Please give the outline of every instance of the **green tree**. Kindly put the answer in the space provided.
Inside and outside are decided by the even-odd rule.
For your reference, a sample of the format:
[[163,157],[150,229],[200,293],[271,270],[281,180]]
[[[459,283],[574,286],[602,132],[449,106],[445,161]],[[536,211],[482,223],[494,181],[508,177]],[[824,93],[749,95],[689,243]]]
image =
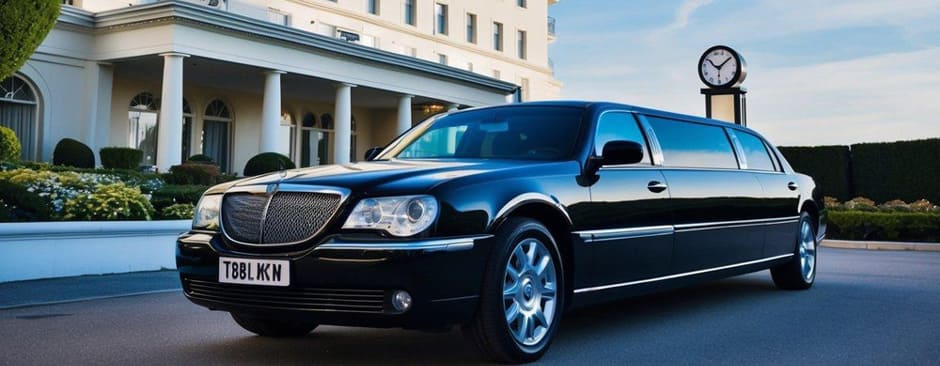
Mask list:
[[55,23],[60,10],[61,0],[0,0],[0,80],[10,76],[23,65],[50,31]]

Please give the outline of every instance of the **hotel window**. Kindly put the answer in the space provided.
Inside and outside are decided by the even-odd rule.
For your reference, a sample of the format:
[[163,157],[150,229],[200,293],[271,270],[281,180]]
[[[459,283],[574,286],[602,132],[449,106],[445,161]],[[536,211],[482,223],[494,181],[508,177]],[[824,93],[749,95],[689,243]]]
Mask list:
[[493,46],[494,50],[501,51],[503,50],[503,24],[498,22],[493,22]]
[[415,25],[416,13],[415,0],[404,0],[404,20],[405,24],[411,25]]
[[367,0],[367,11],[371,14],[375,15],[379,15],[379,0]]
[[268,8],[268,21],[277,24],[285,26],[290,26],[290,14],[280,11],[276,9]]
[[229,172],[230,145],[233,117],[227,105],[223,102],[219,100],[213,100],[206,108],[203,119],[202,148],[202,153],[212,158],[213,161],[217,163],[222,171]]
[[129,128],[129,147],[138,149],[143,152],[140,164],[146,166],[152,166],[156,164],[158,113],[160,108],[158,100],[150,93],[145,92],[136,95],[131,101],[128,108]]
[[529,88],[530,83],[528,78],[521,78],[520,86],[521,90],[521,101],[530,101]]
[[439,63],[446,65],[448,64],[448,60],[447,55],[443,54],[438,54]]
[[517,51],[519,59],[527,59],[527,35],[526,31],[521,30],[517,32]]
[[42,109],[40,103],[42,99],[29,81],[15,74],[5,79],[0,79],[0,126],[12,129],[21,145],[19,158],[23,160],[35,160],[39,149],[39,113]]
[[448,6],[440,3],[435,3],[435,11],[436,25],[435,30],[437,34],[441,34],[445,35],[448,34]]
[[517,0],[517,4],[519,7],[526,8],[527,6],[527,0]]
[[477,15],[468,13],[466,20],[466,38],[467,42],[472,43],[477,43]]

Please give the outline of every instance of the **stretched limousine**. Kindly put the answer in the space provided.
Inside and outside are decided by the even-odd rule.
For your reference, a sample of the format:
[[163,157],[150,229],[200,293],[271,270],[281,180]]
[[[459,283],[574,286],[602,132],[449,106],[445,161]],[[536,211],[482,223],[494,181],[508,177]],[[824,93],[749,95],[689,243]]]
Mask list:
[[566,309],[766,269],[779,289],[810,289],[816,274],[816,245],[826,232],[826,209],[812,178],[794,172],[779,151],[756,132],[737,125],[627,105],[591,102],[537,102],[471,109],[439,115],[422,122],[381,149],[370,150],[365,162],[283,171],[215,186],[199,202],[191,231],[178,237],[177,262],[185,295],[196,304],[229,313],[242,328],[262,336],[304,336],[320,324],[437,329],[461,325],[485,354],[500,362],[529,362],[546,353]]

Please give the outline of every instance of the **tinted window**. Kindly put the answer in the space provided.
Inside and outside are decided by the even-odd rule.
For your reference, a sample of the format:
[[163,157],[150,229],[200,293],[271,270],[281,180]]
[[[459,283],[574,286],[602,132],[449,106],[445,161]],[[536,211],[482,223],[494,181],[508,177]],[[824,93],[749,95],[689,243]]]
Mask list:
[[662,148],[664,158],[663,165],[677,167],[728,168],[738,168],[737,162],[731,146],[723,128],[714,126],[652,117],[647,117]]
[[735,131],[735,134],[742,148],[744,154],[748,169],[755,170],[774,171],[775,167],[765,146],[761,139],[749,133],[741,131]]
[[444,159],[448,158],[560,160],[571,156],[579,136],[582,110],[577,108],[553,107],[505,107],[459,112],[428,120],[408,132],[383,152],[377,159],[399,158],[404,159]]
[[598,157],[602,155],[603,147],[607,142],[617,140],[623,140],[637,142],[643,146],[644,156],[642,163],[651,164],[646,142],[636,121],[633,115],[628,113],[620,113],[615,112],[603,114],[598,123],[595,138],[595,153]]

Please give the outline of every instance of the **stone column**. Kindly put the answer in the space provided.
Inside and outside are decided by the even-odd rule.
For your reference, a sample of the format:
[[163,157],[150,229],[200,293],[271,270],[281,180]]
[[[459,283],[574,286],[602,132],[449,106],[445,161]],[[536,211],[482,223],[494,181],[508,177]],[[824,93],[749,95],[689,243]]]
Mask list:
[[279,146],[281,107],[282,103],[281,98],[281,76],[285,72],[274,70],[264,71],[265,78],[262,114],[262,119],[260,148],[260,152],[282,152]]
[[350,162],[351,136],[351,90],[355,85],[344,83],[340,83],[336,85],[336,93],[334,117],[334,128],[335,134],[333,154],[335,164],[345,164]]
[[[448,132],[446,143],[447,143],[447,148],[449,152],[455,152],[457,143],[457,129],[451,128]],[[458,111],[459,109],[459,104],[453,103],[455,104],[448,104],[446,107],[448,113]]]
[[447,112],[451,112],[458,111],[459,109],[459,104],[454,103],[452,104],[448,104],[446,107]]
[[164,58],[164,65],[160,112],[158,126],[157,151],[156,165],[159,172],[167,172],[171,166],[180,164],[182,160],[181,156],[182,142],[183,112],[183,59],[189,55],[171,52],[159,55]]
[[412,103],[413,95],[401,95],[399,99],[397,117],[397,134],[399,135],[410,129],[412,126]]

